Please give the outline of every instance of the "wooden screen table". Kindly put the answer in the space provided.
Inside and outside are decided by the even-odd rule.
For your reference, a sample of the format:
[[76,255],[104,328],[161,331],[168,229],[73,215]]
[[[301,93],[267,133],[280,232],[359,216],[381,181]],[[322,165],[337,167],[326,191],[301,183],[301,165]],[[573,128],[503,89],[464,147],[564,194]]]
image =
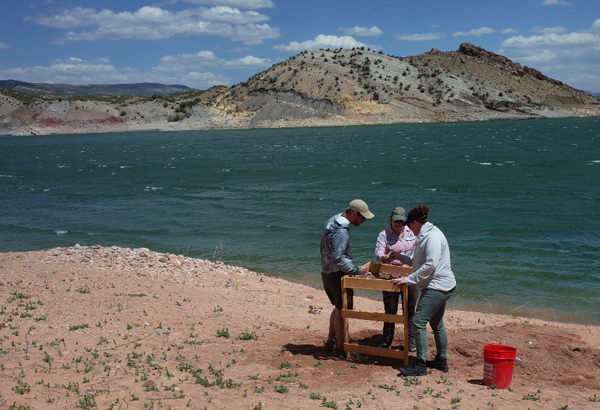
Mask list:
[[[352,352],[392,358],[399,358],[404,360],[404,366],[408,366],[408,337],[407,292],[406,285],[398,286],[393,284],[390,280],[386,280],[375,278],[368,278],[360,276],[344,276],[342,279],[342,315],[344,322],[344,351],[349,358]],[[403,324],[403,350],[395,349],[391,349],[360,345],[356,343],[350,343],[349,330],[349,319],[354,319]],[[347,289],[357,289],[398,292],[402,292],[402,314],[398,315],[354,310],[347,310]],[[400,267],[394,266],[393,270],[403,276],[412,273],[412,268]],[[371,263],[370,272],[378,272],[382,265]]]

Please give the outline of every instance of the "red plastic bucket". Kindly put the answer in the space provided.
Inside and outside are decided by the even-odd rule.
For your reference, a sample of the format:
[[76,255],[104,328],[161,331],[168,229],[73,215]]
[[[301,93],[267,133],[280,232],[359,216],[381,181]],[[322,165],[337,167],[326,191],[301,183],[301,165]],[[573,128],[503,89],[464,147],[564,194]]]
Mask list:
[[512,380],[514,367],[514,363],[517,358],[517,349],[509,346],[499,345],[486,345],[484,348],[484,365],[483,378],[485,386],[494,386],[498,389],[504,389],[510,387]]

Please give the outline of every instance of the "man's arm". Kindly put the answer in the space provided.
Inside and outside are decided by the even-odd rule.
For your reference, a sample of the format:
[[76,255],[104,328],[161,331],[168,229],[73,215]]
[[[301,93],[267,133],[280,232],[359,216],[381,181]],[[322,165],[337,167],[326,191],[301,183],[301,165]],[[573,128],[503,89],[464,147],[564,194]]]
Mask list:
[[355,265],[350,257],[346,253],[350,239],[349,232],[343,230],[334,234],[332,238],[332,245],[333,253],[332,251],[333,262],[339,269],[341,271],[349,275],[354,275],[361,274],[363,270],[360,266]]

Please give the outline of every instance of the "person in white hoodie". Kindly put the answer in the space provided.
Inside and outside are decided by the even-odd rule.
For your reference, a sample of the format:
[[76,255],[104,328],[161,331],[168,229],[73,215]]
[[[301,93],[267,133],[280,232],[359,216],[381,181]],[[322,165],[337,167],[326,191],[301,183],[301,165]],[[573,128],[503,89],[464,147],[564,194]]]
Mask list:
[[444,234],[428,220],[429,208],[424,205],[418,205],[409,211],[405,224],[417,236],[416,243],[412,256],[404,256],[402,262],[413,265],[413,273],[405,277],[395,279],[391,281],[398,285],[417,285],[421,292],[413,322],[416,335],[416,358],[411,367],[400,368],[401,376],[423,376],[427,374],[426,364],[428,345],[428,339],[426,326],[428,322],[433,332],[437,351],[432,367],[444,372],[448,372],[447,357],[447,351],[448,341],[443,319],[445,311],[446,303],[456,288],[456,281],[451,266],[449,245]]

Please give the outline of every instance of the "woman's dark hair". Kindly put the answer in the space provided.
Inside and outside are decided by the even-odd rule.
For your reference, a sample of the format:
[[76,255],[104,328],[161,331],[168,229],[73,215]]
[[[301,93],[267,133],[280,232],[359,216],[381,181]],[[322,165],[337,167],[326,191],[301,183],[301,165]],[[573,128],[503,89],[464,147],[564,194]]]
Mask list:
[[429,221],[428,220],[429,209],[427,206],[423,205],[418,205],[410,210],[407,217],[406,223],[408,223],[412,221],[416,221],[423,224]]

